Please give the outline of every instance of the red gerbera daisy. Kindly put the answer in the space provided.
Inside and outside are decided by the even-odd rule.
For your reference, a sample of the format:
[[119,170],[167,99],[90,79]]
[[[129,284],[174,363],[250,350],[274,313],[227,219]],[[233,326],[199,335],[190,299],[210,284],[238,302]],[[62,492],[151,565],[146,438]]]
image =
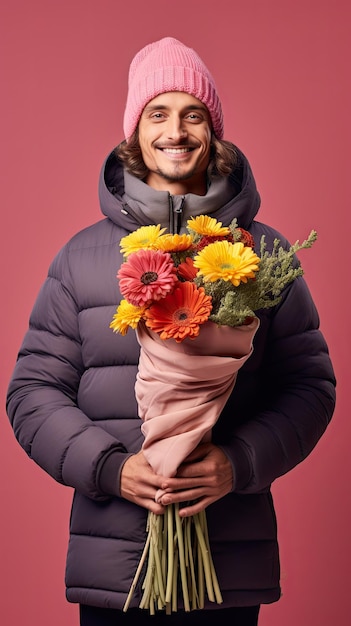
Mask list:
[[238,237],[238,241],[240,241],[245,247],[249,247],[254,248],[255,244],[253,236],[246,230],[240,227],[236,227],[236,231],[239,231],[240,235],[240,237]]
[[206,235],[202,237],[201,238],[196,245],[196,250],[199,251],[201,250],[208,245],[217,241],[221,241],[226,240],[232,243],[234,242],[233,236],[230,232],[229,234],[220,236],[212,235]]
[[187,337],[192,339],[198,336],[200,329],[200,325],[204,323],[208,319],[212,309],[212,298],[206,294],[202,287],[197,288],[195,284],[190,282],[180,282],[174,290],[172,294],[167,295],[162,301],[154,304],[145,312],[146,324],[148,327],[158,333],[163,340],[173,338],[178,343]]
[[193,260],[191,257],[187,257],[184,262],[180,263],[177,268],[178,275],[183,279],[189,281],[194,281],[192,280],[196,277],[198,270],[198,269],[194,267]]
[[162,299],[173,290],[174,286],[177,281],[176,269],[174,265],[170,254],[161,250],[140,249],[139,251],[130,255],[127,260],[121,267],[117,275],[119,282],[121,293],[127,301],[135,306],[143,306],[148,303]]

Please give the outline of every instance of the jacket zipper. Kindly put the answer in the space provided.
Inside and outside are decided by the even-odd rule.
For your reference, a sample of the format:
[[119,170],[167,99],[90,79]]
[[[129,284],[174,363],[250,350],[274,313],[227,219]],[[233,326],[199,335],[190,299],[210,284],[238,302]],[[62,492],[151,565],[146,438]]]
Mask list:
[[169,232],[172,234],[179,234],[181,229],[183,209],[185,201],[185,196],[182,196],[180,204],[177,208],[174,207],[173,196],[169,193]]

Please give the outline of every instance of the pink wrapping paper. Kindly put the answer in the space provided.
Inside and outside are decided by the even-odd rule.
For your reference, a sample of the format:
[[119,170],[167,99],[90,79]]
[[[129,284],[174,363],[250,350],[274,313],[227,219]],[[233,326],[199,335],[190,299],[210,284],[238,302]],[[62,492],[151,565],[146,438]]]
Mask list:
[[253,350],[252,342],[260,321],[255,317],[250,324],[236,327],[220,326],[208,321],[201,327],[199,336],[193,340],[187,339],[177,344],[173,339],[161,340],[159,335],[140,323],[137,329],[137,338],[141,348],[138,373],[135,388],[144,437],[143,450],[148,461],[157,474],[169,477],[175,476],[179,466],[200,442],[210,440],[212,427],[216,422],[235,384],[238,371],[250,356]]

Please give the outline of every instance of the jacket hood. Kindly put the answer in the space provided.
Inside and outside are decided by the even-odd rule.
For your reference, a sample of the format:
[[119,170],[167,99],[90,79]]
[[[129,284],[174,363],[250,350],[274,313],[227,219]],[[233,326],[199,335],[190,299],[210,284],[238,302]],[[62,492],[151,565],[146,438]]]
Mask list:
[[168,192],[156,190],[126,171],[114,152],[111,152],[104,162],[99,181],[99,196],[102,213],[119,226],[128,231],[132,231],[141,226],[159,224],[170,232],[184,232],[188,218],[202,214],[206,214],[220,221],[226,226],[235,218],[241,227],[248,230],[259,209],[260,199],[251,168],[244,154],[237,147],[238,163],[232,173],[227,177],[214,176],[210,179],[208,190],[205,196],[201,196],[190,193],[182,196],[178,195],[172,195]]

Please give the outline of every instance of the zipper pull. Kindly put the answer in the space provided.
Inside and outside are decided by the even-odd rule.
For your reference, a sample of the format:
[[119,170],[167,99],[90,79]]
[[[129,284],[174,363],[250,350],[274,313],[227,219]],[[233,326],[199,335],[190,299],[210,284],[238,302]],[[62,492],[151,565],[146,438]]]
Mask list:
[[185,196],[182,196],[181,202],[179,207],[175,209],[175,213],[177,214],[176,223],[176,233],[179,234],[181,229],[181,227],[183,208],[185,201]]

